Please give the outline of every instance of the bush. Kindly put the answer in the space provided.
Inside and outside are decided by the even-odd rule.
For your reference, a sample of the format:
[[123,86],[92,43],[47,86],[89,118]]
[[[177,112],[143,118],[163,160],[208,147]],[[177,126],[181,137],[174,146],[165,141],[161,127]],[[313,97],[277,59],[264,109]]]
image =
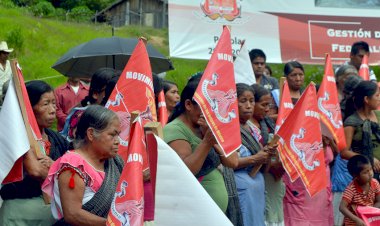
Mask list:
[[90,21],[91,17],[94,15],[92,11],[86,6],[79,6],[72,9],[69,15],[70,19],[71,19],[77,22],[86,22]]
[[24,38],[22,30],[20,27],[18,27],[8,32],[6,36],[6,41],[8,45],[10,48],[14,48],[14,51],[13,56],[16,57],[22,55],[24,48]]
[[6,8],[14,8],[15,6],[15,5],[12,0],[0,0],[0,5]]
[[55,11],[55,9],[53,5],[50,2],[42,1],[31,7],[31,12],[32,12],[34,16],[43,17],[48,17],[54,15]]

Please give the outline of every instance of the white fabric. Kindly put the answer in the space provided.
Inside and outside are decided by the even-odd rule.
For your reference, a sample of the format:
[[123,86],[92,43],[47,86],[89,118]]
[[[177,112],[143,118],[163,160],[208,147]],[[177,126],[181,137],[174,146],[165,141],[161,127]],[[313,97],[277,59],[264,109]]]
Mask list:
[[9,59],[8,61],[7,59],[5,69],[1,63],[0,64],[0,95],[2,95],[3,84],[7,81],[11,79],[12,75],[12,72],[10,63]]
[[79,90],[80,87],[78,86],[74,86],[70,85],[70,86],[73,90],[75,94],[77,94]]
[[249,55],[249,51],[244,44],[241,49],[234,62],[235,82],[236,83],[244,83],[248,85],[256,84],[256,80],[252,66]]
[[25,127],[19,104],[15,90],[14,85],[12,80],[9,85],[8,91],[3,104],[2,109],[0,112],[0,154],[1,158],[0,171],[0,185],[8,174],[16,161],[19,158],[23,155],[29,150],[30,146]]
[[158,151],[156,187],[155,214],[155,226],[234,226],[208,194],[173,149],[157,136],[156,136]]
[[341,202],[343,194],[343,192],[334,192],[333,195],[333,201],[334,219],[334,225],[337,226],[342,226],[343,224],[344,219],[344,215],[339,211],[340,202]]

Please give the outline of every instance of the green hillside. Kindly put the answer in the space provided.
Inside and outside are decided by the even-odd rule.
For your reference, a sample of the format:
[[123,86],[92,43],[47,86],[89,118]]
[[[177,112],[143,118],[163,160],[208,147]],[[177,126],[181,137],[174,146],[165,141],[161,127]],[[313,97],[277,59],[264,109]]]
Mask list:
[[[37,79],[43,78],[54,87],[65,82],[66,78],[50,67],[61,57],[61,56],[71,48],[82,43],[98,37],[108,37],[112,36],[112,27],[102,24],[83,24],[59,21],[50,19],[43,19],[34,17],[24,8],[5,8],[0,5],[0,40],[6,40],[11,48],[15,48],[15,52],[10,55],[10,58],[17,58],[22,68],[26,80]],[[148,42],[155,46],[160,52],[167,56],[169,55],[168,42],[168,31],[143,27],[145,28],[130,26],[129,27],[117,28],[114,35],[121,37],[138,37],[143,36],[148,38]],[[176,70],[168,72],[166,79],[178,82],[182,88],[187,77],[196,72],[204,69],[207,62],[199,60],[191,60],[190,64],[188,60],[178,59],[171,59]]]

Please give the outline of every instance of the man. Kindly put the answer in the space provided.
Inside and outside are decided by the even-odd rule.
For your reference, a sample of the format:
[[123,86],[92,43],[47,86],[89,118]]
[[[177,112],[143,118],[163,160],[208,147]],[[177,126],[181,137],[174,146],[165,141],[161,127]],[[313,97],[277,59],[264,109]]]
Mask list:
[[13,48],[8,48],[8,46],[6,42],[5,41],[1,41],[0,44],[0,95],[2,95],[3,91],[2,93],[3,84],[7,81],[11,79],[12,75],[11,67],[10,63],[8,59],[9,55],[13,50]]
[[63,129],[67,115],[68,115],[72,107],[76,106],[82,99],[88,95],[89,88],[81,83],[79,78],[69,78],[66,84],[60,86],[55,89],[56,104],[57,110],[56,109],[57,123],[57,130],[60,131]]
[[[364,55],[370,55],[369,47],[368,43],[367,43],[363,41],[359,41],[352,44],[350,55],[350,61],[348,61],[344,64],[352,65],[353,66],[359,71]],[[377,81],[376,76],[373,70],[370,70],[370,80],[373,81]],[[339,68],[335,71],[337,72]]]
[[252,66],[256,79],[256,83],[259,84],[270,91],[272,91],[279,88],[278,82],[275,78],[264,75],[266,63],[266,56],[264,52],[260,49],[254,49],[249,52],[249,54]]

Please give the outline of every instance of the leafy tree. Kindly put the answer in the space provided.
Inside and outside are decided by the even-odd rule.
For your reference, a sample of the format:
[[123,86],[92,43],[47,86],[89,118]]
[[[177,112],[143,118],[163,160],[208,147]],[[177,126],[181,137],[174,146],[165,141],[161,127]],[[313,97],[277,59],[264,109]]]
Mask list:
[[55,9],[51,3],[50,2],[42,1],[38,3],[37,4],[32,6],[31,9],[32,12],[34,16],[45,17],[54,15]]

